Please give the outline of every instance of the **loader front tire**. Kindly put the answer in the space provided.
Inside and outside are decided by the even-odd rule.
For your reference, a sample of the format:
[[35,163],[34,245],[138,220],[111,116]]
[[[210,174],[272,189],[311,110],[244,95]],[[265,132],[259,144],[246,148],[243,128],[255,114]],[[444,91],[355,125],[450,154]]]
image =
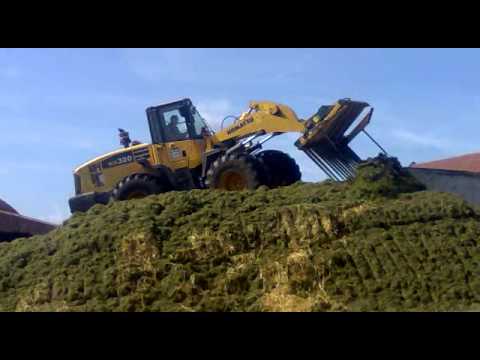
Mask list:
[[261,185],[261,178],[262,172],[261,165],[255,157],[245,154],[232,154],[228,155],[223,155],[213,162],[206,174],[206,179],[205,183],[208,188],[230,191],[253,190],[257,188]]
[[127,177],[118,183],[116,187],[112,190],[112,199],[115,201],[120,201],[129,200],[147,197],[147,196],[164,192],[164,188],[161,183],[161,181],[157,177],[146,174],[135,174]]
[[277,150],[266,150],[259,153],[256,156],[263,165],[265,169],[265,184],[271,188],[283,186],[288,186],[302,179],[300,169],[295,160],[285,153]]

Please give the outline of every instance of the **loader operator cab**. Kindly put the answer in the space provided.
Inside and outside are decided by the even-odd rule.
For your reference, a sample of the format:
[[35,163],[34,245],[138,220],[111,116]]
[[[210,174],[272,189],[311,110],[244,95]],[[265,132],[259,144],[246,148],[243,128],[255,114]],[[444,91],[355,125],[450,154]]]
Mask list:
[[209,128],[190,100],[191,99],[185,99],[168,103],[153,107],[150,107],[146,110],[153,144],[159,144],[186,140],[203,139]]

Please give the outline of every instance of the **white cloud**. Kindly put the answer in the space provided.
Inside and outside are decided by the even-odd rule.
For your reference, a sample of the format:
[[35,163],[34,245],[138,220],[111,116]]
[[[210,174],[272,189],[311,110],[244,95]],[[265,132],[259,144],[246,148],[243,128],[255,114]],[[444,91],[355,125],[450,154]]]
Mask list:
[[[474,138],[450,138],[443,136],[428,134],[418,134],[403,130],[394,130],[391,134],[393,138],[392,140],[397,140],[398,142],[395,146],[401,154],[405,154],[409,161],[419,161],[419,159],[430,160],[442,157],[449,157],[474,152],[478,152],[478,145]],[[424,156],[430,154],[426,157]]]
[[274,74],[274,79],[279,80],[285,81],[292,80],[304,74],[306,69],[304,64],[300,62],[296,62],[292,67],[287,70],[279,72],[275,75]]
[[[220,129],[222,120],[228,115],[232,115],[236,116],[240,115],[235,112],[234,108],[229,100],[225,99],[221,99],[211,100],[205,99],[207,100],[201,100],[197,102],[196,106],[198,110],[202,116],[212,128],[216,131]],[[225,121],[225,125],[229,124],[234,120],[229,118]]]
[[[15,146],[29,148],[33,146],[53,147],[64,149],[91,150],[96,148],[98,144],[90,138],[83,138],[78,135],[82,133],[83,129],[78,126],[57,123],[53,126],[43,126],[44,121],[41,123],[22,117],[5,117],[5,122],[0,124],[1,142],[0,147],[8,147]],[[100,141],[100,137],[96,135],[96,142]]]
[[29,160],[25,161],[17,160],[14,161],[10,160],[2,160],[0,163],[0,175],[23,176],[26,174],[35,172],[39,174],[42,173],[47,173],[50,175],[54,174],[57,175],[62,175],[70,173],[71,169],[64,164],[60,164],[55,161],[35,161]]
[[183,81],[187,81],[197,78],[197,73],[190,49],[125,49],[123,52],[125,60],[133,73],[142,78],[149,81],[163,79],[173,79]]
[[76,139],[68,134],[67,132],[61,136],[52,136],[51,134],[27,133],[23,132],[21,136],[14,136],[14,134],[6,135],[2,138],[2,146],[22,146],[29,147],[37,145],[42,145],[44,146],[50,144],[56,148],[84,150],[91,150],[96,148],[96,144],[93,142],[88,140]]
[[443,138],[426,134],[419,134],[415,133],[405,130],[397,129],[392,131],[392,135],[398,139],[406,142],[411,144],[443,150],[448,149],[456,148],[457,144],[445,138]]
[[48,106],[55,107],[71,107],[92,108],[97,107],[105,109],[111,106],[134,109],[138,109],[140,114],[148,105],[148,98],[140,96],[99,92],[90,92],[87,94],[80,93],[58,94],[48,94],[42,97],[44,102],[48,103]]
[[66,220],[70,217],[70,213],[64,208],[66,207],[61,207],[57,204],[53,204],[51,212],[48,215],[40,217],[40,221],[41,220],[52,223],[58,225],[60,225]]
[[307,159],[304,161],[297,156],[295,158],[301,170],[302,174],[302,181],[309,182],[317,182],[325,180],[329,177],[315,164],[310,160],[312,159]]

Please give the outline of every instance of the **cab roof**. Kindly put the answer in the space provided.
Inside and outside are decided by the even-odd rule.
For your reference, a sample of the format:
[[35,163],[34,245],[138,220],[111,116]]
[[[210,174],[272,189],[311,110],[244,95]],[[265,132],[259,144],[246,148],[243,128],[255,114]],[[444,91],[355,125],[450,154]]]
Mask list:
[[161,107],[177,104],[185,103],[189,104],[193,104],[192,103],[191,99],[187,98],[182,98],[180,99],[179,99],[162,103],[158,105],[148,107],[147,110],[147,111],[150,109],[155,109]]

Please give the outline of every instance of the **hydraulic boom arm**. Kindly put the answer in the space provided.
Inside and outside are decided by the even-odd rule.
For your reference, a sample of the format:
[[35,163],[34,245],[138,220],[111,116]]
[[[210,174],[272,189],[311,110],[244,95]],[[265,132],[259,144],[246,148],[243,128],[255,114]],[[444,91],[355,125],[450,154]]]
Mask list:
[[330,106],[322,106],[316,113],[306,120],[299,119],[293,110],[289,106],[266,101],[261,102],[257,101],[250,102],[250,110],[244,113],[229,126],[211,137],[212,144],[217,144],[227,141],[253,137],[257,135],[278,134],[289,132],[299,132],[301,135],[295,144],[299,150],[304,151],[331,179],[339,181],[348,179],[353,176],[357,165],[361,160],[355,152],[349,147],[349,143],[361,132],[365,132],[365,128],[370,122],[373,112],[373,107],[368,113],[348,135],[345,134],[357,118],[369,104],[365,102],[353,101],[349,99],[343,99]]

